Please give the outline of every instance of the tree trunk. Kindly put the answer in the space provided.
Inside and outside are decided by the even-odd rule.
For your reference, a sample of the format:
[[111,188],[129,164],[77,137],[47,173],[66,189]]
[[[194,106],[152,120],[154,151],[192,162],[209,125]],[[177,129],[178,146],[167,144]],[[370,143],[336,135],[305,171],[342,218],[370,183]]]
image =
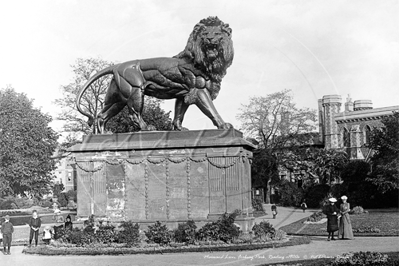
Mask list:
[[267,204],[271,203],[271,184],[270,186],[271,180],[269,180],[267,184],[267,187],[265,187],[265,203]]

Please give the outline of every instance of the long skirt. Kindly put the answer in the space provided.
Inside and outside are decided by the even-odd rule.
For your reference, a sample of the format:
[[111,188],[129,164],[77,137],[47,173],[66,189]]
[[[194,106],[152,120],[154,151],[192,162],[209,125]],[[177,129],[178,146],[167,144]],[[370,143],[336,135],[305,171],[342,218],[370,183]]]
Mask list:
[[333,232],[338,231],[338,219],[336,215],[330,215],[326,218],[328,218],[327,223],[327,232]]
[[338,237],[341,238],[348,239],[352,239],[354,238],[351,223],[350,218],[348,212],[341,217],[339,225]]

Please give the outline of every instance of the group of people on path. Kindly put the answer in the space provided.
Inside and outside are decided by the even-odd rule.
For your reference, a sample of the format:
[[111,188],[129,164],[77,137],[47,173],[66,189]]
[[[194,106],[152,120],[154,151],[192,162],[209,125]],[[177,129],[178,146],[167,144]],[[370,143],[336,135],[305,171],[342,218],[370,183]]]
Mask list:
[[332,240],[336,240],[334,233],[338,230],[338,239],[354,239],[353,232],[349,215],[350,205],[347,201],[347,196],[342,196],[341,198],[342,202],[339,208],[335,205],[338,199],[333,198],[329,198],[329,204],[324,208],[324,212],[327,216],[327,223],[328,241]]
[[[341,197],[342,203],[339,208],[335,204],[338,200],[334,198],[329,198],[329,204],[324,207],[323,211],[327,216],[327,223],[328,241],[332,240],[336,240],[334,233],[338,230],[338,239],[354,239],[352,227],[351,222],[349,215],[350,209],[350,205],[347,201],[348,197],[344,195]],[[274,204],[272,204],[271,208],[273,216],[273,219],[275,219],[277,215],[277,206]],[[303,200],[300,206],[304,213],[306,211],[307,207],[305,200]]]
[[[10,217],[11,216],[7,215],[4,217],[5,221],[1,224],[0,237],[0,243],[3,242],[3,253],[6,255],[11,255],[10,250],[12,239],[12,235],[14,232],[14,226],[10,221]],[[41,228],[42,222],[36,210],[32,210],[32,216],[27,224],[30,228],[29,237],[29,246],[30,248],[34,239],[35,246],[39,245],[38,244],[39,236],[39,229]],[[54,233],[51,227],[47,225],[44,229],[42,233],[43,235],[42,239],[45,244],[49,244],[52,238]],[[72,224],[71,217],[72,216],[68,215],[64,226],[66,230],[72,230]]]

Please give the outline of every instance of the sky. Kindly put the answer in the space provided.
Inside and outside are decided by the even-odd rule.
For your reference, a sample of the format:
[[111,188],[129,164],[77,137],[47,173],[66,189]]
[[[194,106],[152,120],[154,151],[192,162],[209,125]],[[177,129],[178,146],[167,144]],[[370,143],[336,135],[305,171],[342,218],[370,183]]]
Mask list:
[[[200,0],[147,0],[143,1],[129,0],[110,1],[106,0],[18,0],[0,2],[0,31],[2,35],[0,46],[0,89],[10,85],[17,91],[26,93],[28,97],[34,100],[34,105],[55,118],[60,110],[54,103],[55,99],[62,97],[60,86],[71,83],[74,75],[71,67],[78,58],[99,58],[117,63],[137,59],[157,57],[171,57],[182,51],[195,24],[209,16],[217,16],[231,27],[235,54],[233,62],[222,82],[222,89],[214,103],[223,119],[239,130],[240,124],[236,117],[242,104],[248,104],[251,96],[263,96],[289,88],[298,107],[317,108],[317,100],[326,95],[337,94],[342,96],[343,103],[349,93],[353,100],[372,99],[374,108],[399,105],[399,0],[393,0],[316,0],[274,0],[218,0],[214,1]],[[215,128],[210,120],[198,110],[197,106],[190,106],[182,126],[192,129],[210,129]],[[173,112],[174,100],[168,100],[163,105],[164,110]],[[56,120],[50,125],[57,131],[61,130],[62,123]]]

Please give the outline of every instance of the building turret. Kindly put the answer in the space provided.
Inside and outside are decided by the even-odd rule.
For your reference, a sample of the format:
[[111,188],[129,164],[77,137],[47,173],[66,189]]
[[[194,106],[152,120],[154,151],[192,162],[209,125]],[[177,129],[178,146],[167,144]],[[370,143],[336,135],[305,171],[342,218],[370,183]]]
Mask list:
[[341,102],[341,95],[327,95],[323,97],[322,102],[324,126],[323,130],[324,138],[324,144],[326,149],[338,148],[338,127],[335,121],[334,116],[340,112]]

